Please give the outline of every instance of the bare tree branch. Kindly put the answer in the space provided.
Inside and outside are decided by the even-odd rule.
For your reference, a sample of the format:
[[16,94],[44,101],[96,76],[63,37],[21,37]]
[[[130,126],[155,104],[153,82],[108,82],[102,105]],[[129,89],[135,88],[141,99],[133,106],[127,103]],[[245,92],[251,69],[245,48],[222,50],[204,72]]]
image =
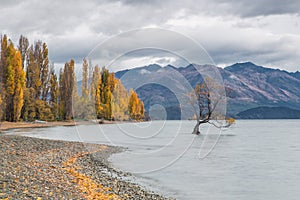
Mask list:
[[[194,128],[193,133],[198,135],[201,133],[200,132],[199,128],[201,124],[207,123],[212,125],[216,127],[217,128],[226,128],[230,126],[234,123],[234,119],[230,118],[231,119],[226,119],[225,124],[220,122],[218,125],[210,120],[217,120],[216,110],[217,106],[221,103],[222,99],[222,98],[217,95],[214,95],[214,100],[211,94],[211,90],[215,88],[220,87],[210,79],[206,79],[206,81],[205,82],[201,84],[197,84],[193,92],[188,95],[190,97],[190,101],[191,105],[195,111],[196,116],[197,118],[197,122]],[[211,83],[210,88],[208,88],[207,83]],[[198,108],[198,113],[196,109],[196,108]]]

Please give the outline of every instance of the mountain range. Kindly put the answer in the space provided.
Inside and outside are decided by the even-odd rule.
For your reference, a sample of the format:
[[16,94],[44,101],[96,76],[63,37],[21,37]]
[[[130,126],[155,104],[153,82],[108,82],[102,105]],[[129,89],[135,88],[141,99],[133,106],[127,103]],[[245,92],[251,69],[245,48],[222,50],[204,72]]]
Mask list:
[[262,66],[258,66],[251,62],[237,63],[227,67],[223,68],[207,65],[197,65],[193,64],[183,67],[176,67],[169,65],[163,67],[159,65],[155,64],[137,68],[115,72],[115,76],[120,79],[127,89],[135,88],[140,98],[144,101],[146,109],[149,113],[149,109],[155,105],[153,109],[159,109],[159,105],[165,108],[167,119],[180,119],[181,111],[179,93],[184,91],[188,88],[193,88],[198,83],[203,81],[203,74],[213,74],[210,70],[214,69],[221,77],[225,87],[227,104],[227,115],[240,118],[241,116],[248,117],[238,114],[247,110],[263,106],[272,107],[285,107],[291,109],[300,110],[300,72],[288,72],[283,70],[267,68]]

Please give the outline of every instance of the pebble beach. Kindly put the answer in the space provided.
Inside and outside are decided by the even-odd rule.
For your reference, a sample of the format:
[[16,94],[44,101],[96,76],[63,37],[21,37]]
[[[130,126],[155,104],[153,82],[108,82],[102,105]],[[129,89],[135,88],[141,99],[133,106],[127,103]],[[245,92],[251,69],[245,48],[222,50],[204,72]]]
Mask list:
[[125,178],[132,175],[114,169],[107,160],[110,155],[122,151],[120,147],[114,147],[96,144],[87,144],[76,142],[70,142],[40,139],[13,135],[2,135],[0,137],[0,199],[99,199],[171,199],[155,193]]

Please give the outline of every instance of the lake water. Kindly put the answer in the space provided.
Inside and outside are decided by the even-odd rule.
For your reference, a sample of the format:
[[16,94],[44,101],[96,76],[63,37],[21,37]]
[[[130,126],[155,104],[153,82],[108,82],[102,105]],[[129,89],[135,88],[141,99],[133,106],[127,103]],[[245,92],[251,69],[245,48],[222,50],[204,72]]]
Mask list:
[[18,134],[41,138],[100,143],[126,147],[127,151],[112,156],[110,160],[116,168],[133,173],[138,178],[134,180],[166,195],[172,196],[178,199],[214,199],[230,200],[235,199],[289,199],[299,199],[300,193],[300,120],[239,120],[233,127],[221,131],[209,126],[202,127],[202,135],[196,136],[191,134],[195,122],[189,121],[159,121],[133,124],[129,123],[114,125],[83,125],[75,127],[60,127],[12,130],[8,134]]

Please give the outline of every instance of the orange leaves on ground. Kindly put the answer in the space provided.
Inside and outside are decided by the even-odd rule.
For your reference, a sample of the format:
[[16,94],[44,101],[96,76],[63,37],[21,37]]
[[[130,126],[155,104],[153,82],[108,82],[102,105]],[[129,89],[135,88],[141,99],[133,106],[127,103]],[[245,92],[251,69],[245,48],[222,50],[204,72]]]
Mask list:
[[78,172],[76,167],[74,165],[77,159],[91,153],[95,153],[102,150],[106,148],[106,146],[103,146],[99,149],[98,149],[93,152],[85,152],[77,154],[73,156],[67,161],[63,164],[64,169],[65,168],[66,172],[73,176],[75,178],[72,182],[76,183],[80,189],[87,199],[114,199],[112,200],[122,199],[117,195],[113,193],[112,194],[111,188],[107,188],[93,180],[89,177],[85,175]]

